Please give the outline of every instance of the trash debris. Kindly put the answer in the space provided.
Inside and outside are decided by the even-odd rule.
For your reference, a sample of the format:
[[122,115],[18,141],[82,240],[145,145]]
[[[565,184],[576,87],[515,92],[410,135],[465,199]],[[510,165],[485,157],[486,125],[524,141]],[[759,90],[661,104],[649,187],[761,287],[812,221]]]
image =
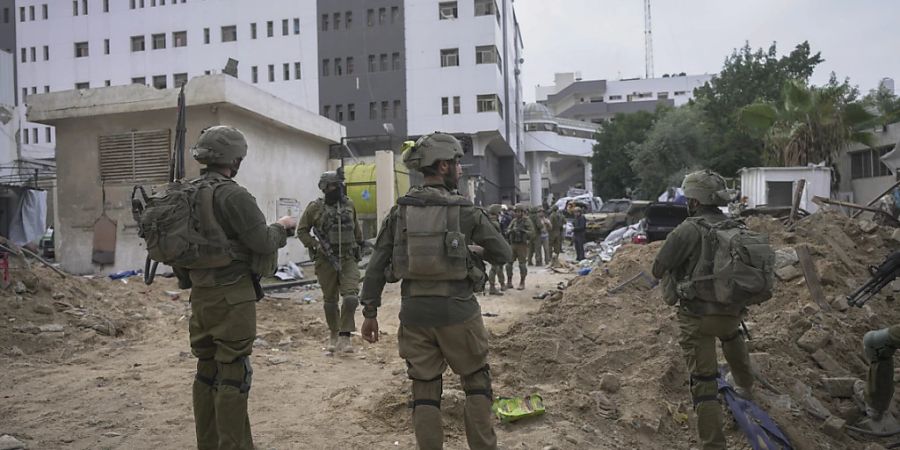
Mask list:
[[143,271],[139,269],[137,270],[130,270],[122,271],[110,274],[107,276],[112,280],[116,280],[125,279],[134,276],[140,275]]
[[542,397],[536,393],[525,397],[498,397],[494,401],[491,408],[494,413],[501,421],[506,423],[513,422],[526,418],[539,416],[545,414],[545,409]]

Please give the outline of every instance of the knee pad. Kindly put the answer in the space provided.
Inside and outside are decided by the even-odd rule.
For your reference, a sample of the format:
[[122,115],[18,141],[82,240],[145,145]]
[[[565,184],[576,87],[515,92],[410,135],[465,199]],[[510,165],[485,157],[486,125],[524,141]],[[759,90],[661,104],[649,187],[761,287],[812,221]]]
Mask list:
[[891,341],[889,333],[889,329],[885,328],[880,330],[870,331],[865,334],[863,340],[866,357],[870,363],[886,360],[892,358],[896,348],[891,345]]
[[346,308],[352,308],[354,309],[358,307],[359,303],[359,297],[355,295],[349,295],[343,297],[343,307]]
[[693,406],[696,409],[702,402],[718,402],[718,388],[717,381],[718,375],[714,374],[707,375],[697,374],[690,374],[690,381]]
[[442,375],[438,375],[435,379],[423,380],[410,377],[412,380],[412,389],[413,399],[408,406],[414,410],[417,406],[433,406],[437,408],[441,408],[441,400],[443,387],[442,382]]
[[218,367],[216,362],[212,357],[207,359],[198,359],[197,364],[197,370],[195,376],[196,381],[207,385],[211,387],[215,387],[216,376],[218,372]]
[[249,356],[242,356],[230,363],[219,363],[219,385],[231,386],[237,388],[242,394],[249,392],[252,382],[252,377],[253,371],[250,362]]
[[466,395],[467,396],[482,395],[493,401],[493,396],[491,383],[490,366],[487,364],[473,373],[461,376],[461,384]]

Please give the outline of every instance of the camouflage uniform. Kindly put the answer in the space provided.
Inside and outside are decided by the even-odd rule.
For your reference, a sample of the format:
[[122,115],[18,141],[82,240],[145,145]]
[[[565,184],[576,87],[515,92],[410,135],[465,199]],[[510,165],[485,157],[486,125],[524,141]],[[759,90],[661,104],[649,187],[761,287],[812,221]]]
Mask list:
[[528,210],[527,218],[530,220],[533,232],[528,241],[528,252],[527,259],[529,265],[535,265],[539,266],[543,265],[543,261],[542,252],[543,246],[541,238],[545,230],[543,224],[538,216],[539,207],[533,207]]
[[[516,215],[508,228],[508,238],[511,245],[514,259],[518,261],[519,266],[520,278],[519,290],[524,289],[525,280],[527,275],[527,260],[529,248],[529,239],[534,233],[531,220],[525,215],[526,207],[523,205],[516,205]],[[512,274],[511,263],[509,264],[508,274],[511,282]]]
[[[286,245],[287,231],[279,224],[266,225],[264,216],[250,193],[226,176],[214,171],[204,171],[201,177],[216,179],[213,208],[216,219],[232,244],[236,258],[229,266],[212,269],[175,269],[180,289],[190,288],[191,316],[189,323],[190,344],[193,355],[198,358],[197,371],[193,385],[193,403],[198,449],[253,449],[247,405],[252,375],[249,356],[256,337],[256,301],[260,299],[254,286],[253,274],[274,269],[278,249]],[[192,151],[195,158],[202,163],[218,160],[207,155],[222,142],[209,142],[219,139],[242,147],[246,155],[246,142],[240,132],[230,127],[213,127],[205,131]]]
[[864,347],[866,358],[870,362],[865,391],[865,400],[867,407],[867,414],[871,420],[880,421],[885,413],[889,408],[894,392],[894,368],[893,357],[896,349],[900,347],[900,325],[895,325],[883,329],[867,332],[864,337]]
[[[491,264],[489,276],[490,289],[489,292],[490,295],[502,295],[502,291],[506,290],[506,281],[504,275],[504,264]],[[492,224],[499,230],[501,230],[500,219],[501,206],[497,204],[490,206],[487,211],[489,217]],[[497,285],[499,285],[499,290],[497,289]]]
[[[299,220],[297,235],[315,261],[315,272],[323,293],[323,305],[327,325],[330,331],[329,351],[338,350],[351,353],[350,336],[356,329],[354,316],[359,303],[358,297],[360,276],[358,266],[362,236],[353,202],[340,191],[340,200],[330,204],[321,198],[310,203]],[[339,259],[340,272],[337,271],[315,237],[310,234],[313,227],[329,240],[332,254]],[[323,174],[320,189],[325,190],[329,183],[342,184],[340,179],[334,171]],[[339,307],[338,303],[339,297],[343,299]]]
[[[397,336],[400,356],[407,361],[407,374],[412,381],[413,421],[418,448],[425,450],[440,449],[444,443],[440,408],[442,392],[442,375],[448,366],[461,377],[461,385],[466,394],[464,413],[467,441],[471,449],[495,449],[497,445],[490,410],[492,399],[490,372],[487,362],[488,334],[484,326],[473,287],[484,275],[473,273],[469,263],[468,275],[461,279],[403,279],[401,286],[400,328]],[[413,189],[398,201],[398,205],[393,208],[382,224],[364,279],[361,300],[364,306],[363,314],[368,320],[376,317],[384,284],[395,280],[412,265],[407,254],[417,249],[409,243],[412,238],[400,224],[406,221],[404,215],[417,205],[431,208],[458,211],[458,232],[465,236],[465,241],[484,247],[483,258],[490,263],[499,265],[511,259],[510,250],[499,230],[489,219],[485,213],[442,184],[435,184]],[[413,170],[431,166],[436,161],[455,160],[463,155],[460,145],[451,135],[436,134],[422,137],[411,149],[404,152],[404,163]],[[449,244],[450,233],[445,231],[444,245],[432,243],[449,254],[458,250],[456,238]],[[437,262],[447,261],[447,255],[435,255]]]
[[[733,375],[738,393],[749,397],[754,381],[751,370],[748,350],[744,338],[739,329],[744,308],[740,306],[702,301],[696,298],[686,297],[683,283],[689,280],[701,256],[702,236],[700,226],[689,220],[681,224],[668,235],[653,264],[652,271],[655,278],[662,278],[663,297],[669,305],[679,304],[677,317],[681,334],[679,342],[682,349],[690,375],[690,384],[694,408],[697,415],[698,432],[703,450],[725,449],[725,441],[721,406],[718,402],[716,339],[720,341],[724,355]],[[685,195],[704,204],[691,214],[714,224],[726,218],[708,197],[708,190],[717,191],[703,184],[700,189],[695,187],[695,181],[705,182],[714,175],[707,172],[697,172],[687,176],[684,183]],[[725,188],[722,180],[720,190]]]
[[551,225],[549,233],[550,251],[551,259],[555,258],[560,256],[562,251],[562,243],[565,220],[560,212],[557,208],[554,208],[549,217]]

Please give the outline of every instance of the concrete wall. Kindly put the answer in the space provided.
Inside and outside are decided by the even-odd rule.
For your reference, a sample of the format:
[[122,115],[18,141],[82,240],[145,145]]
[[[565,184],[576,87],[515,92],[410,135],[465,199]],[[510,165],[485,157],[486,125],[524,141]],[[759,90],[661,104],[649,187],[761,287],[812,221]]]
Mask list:
[[[98,136],[141,130],[171,129],[175,121],[174,109],[157,111],[73,119],[58,122],[57,131],[66,149],[57,154],[58,174],[57,258],[65,270],[75,273],[113,272],[121,270],[142,268],[146,253],[143,241],[137,235],[137,229],[130,210],[131,183],[106,186],[106,214],[118,223],[118,232],[115,265],[101,268],[91,262],[93,225],[102,212],[102,193],[99,172]],[[191,107],[187,113],[187,146],[196,141],[202,128],[218,124],[235,125],[244,132],[248,141],[249,153],[236,180],[254,195],[268,222],[276,220],[276,205],[279,198],[295,198],[304,206],[316,196],[318,175],[324,170],[327,157],[327,143],[282,127],[275,126],[243,112],[225,107]],[[279,255],[281,261],[299,261],[307,257],[297,238],[292,238]],[[187,154],[188,176],[196,176],[201,168]]]
[[[897,179],[895,176],[883,176],[851,179],[851,153],[868,149],[863,144],[852,144],[842,153],[838,162],[838,169],[841,175],[840,182],[840,192],[844,195],[852,198],[854,203],[866,204],[895,183]],[[874,148],[895,145],[900,141],[900,122],[888,126],[886,130],[880,128],[873,130]]]

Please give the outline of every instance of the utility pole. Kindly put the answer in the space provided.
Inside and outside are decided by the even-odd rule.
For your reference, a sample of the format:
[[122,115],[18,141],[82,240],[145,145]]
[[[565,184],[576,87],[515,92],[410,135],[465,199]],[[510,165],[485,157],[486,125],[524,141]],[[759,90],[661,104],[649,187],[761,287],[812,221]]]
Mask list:
[[654,78],[653,51],[651,17],[651,11],[650,0],[644,0],[645,32],[644,30],[645,38],[645,79]]

